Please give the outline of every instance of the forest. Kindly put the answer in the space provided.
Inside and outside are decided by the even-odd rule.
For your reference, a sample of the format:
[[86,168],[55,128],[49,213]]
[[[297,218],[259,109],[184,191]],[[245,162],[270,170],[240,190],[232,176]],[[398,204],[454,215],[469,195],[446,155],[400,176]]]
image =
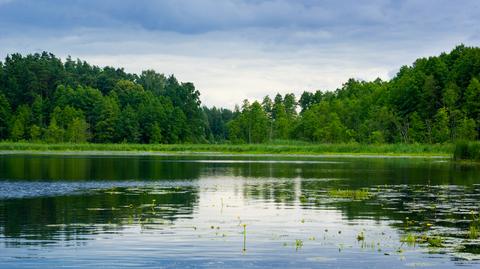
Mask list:
[[179,82],[173,75],[167,76],[150,69],[137,74],[126,73],[122,68],[95,66],[83,61],[69,57],[63,60],[48,52],[25,55],[17,54],[8,55],[0,65],[0,140],[54,143],[122,143],[157,144],[200,143],[262,143],[281,140],[297,140],[318,143],[344,143],[355,142],[365,144],[411,143],[440,144],[467,140],[472,141],[479,137],[480,123],[480,48],[459,45],[450,52],[437,56],[417,59],[411,66],[403,66],[391,80],[366,81],[351,79],[334,91],[327,90],[305,91],[300,97],[293,94],[269,96],[260,101],[245,100],[233,109],[202,106],[199,92],[191,82]]

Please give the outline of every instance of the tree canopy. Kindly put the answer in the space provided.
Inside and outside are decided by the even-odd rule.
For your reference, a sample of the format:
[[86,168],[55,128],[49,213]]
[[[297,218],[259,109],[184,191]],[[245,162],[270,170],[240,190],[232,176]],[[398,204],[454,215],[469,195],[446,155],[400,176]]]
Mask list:
[[460,140],[478,140],[480,128],[480,48],[460,46],[438,56],[418,59],[410,66],[403,66],[392,80],[366,81],[351,79],[334,91],[305,92],[298,97],[291,93],[265,97],[261,102],[245,100],[242,105],[233,111],[223,108],[202,106],[199,92],[192,83],[178,81],[173,75],[166,76],[153,70],[142,71],[140,75],[127,73],[121,68],[93,66],[84,61],[68,58],[64,61],[49,53],[23,55],[13,54],[6,57],[4,62],[0,62],[0,140],[20,141],[84,143],[211,143],[228,141],[236,143],[259,143],[275,140],[295,139],[322,143],[356,142],[363,143],[442,143]]

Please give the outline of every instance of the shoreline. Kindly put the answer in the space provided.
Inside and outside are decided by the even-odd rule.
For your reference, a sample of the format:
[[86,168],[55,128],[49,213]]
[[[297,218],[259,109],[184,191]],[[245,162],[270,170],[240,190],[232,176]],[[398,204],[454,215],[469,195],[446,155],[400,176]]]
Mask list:
[[0,142],[0,155],[19,155],[23,154],[36,155],[93,155],[104,156],[108,155],[115,156],[185,156],[262,157],[293,157],[316,158],[388,158],[420,158],[443,159],[452,159],[453,145],[449,144],[441,145],[415,144],[381,144],[377,145],[355,144],[310,144],[306,143],[274,144],[153,144],[51,144],[20,142],[15,143],[9,142]]

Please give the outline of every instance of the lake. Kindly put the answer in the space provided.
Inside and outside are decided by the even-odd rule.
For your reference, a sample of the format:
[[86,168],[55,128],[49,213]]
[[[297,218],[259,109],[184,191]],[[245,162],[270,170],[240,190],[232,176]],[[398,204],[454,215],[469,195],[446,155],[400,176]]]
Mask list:
[[313,157],[172,155],[168,156],[136,155],[126,156],[113,154],[93,155],[29,155],[4,153],[0,158],[0,268],[226,268],[386,268],[425,268],[480,267],[480,242],[475,230],[478,225],[480,198],[480,166],[454,163],[442,158],[393,158]]

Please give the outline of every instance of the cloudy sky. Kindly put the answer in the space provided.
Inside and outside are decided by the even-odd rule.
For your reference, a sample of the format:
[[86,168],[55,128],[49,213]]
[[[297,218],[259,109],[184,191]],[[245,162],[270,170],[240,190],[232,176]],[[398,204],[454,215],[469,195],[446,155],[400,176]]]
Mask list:
[[127,71],[137,73],[145,69],[153,69],[166,74],[174,74],[182,81],[192,81],[201,92],[203,104],[230,107],[246,98],[259,99],[268,94],[293,92],[298,95],[305,90],[334,90],[350,77],[367,80],[378,77],[387,79],[394,75],[401,65],[411,64],[416,58],[438,54],[462,43],[472,46],[480,46],[480,0],[418,0],[414,1],[388,0],[159,0],[0,0],[0,58],[15,52],[28,53],[49,51],[63,58],[69,55],[102,66],[124,67]]

